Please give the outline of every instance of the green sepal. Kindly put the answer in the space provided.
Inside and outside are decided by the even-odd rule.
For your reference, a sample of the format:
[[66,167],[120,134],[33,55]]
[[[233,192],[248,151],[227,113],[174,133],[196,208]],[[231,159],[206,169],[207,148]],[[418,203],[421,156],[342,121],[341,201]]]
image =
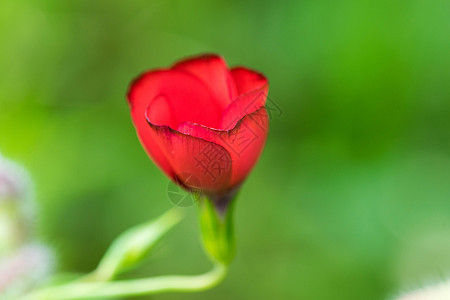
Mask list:
[[232,199],[227,203],[225,208],[219,206],[217,202],[207,197],[201,197],[197,196],[200,210],[200,223],[202,235],[202,239],[204,246],[211,257],[215,260],[226,265],[227,265],[231,262],[235,255],[235,243],[233,221],[234,199]]

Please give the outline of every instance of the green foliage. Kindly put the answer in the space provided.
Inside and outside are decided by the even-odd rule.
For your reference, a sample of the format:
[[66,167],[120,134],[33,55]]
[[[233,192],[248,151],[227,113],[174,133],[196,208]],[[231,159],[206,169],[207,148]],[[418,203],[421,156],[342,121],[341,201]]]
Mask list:
[[155,245],[164,235],[170,229],[181,219],[181,212],[174,209],[172,209],[157,219],[145,223],[131,228],[119,236],[112,244],[105,255],[100,262],[94,274],[96,280],[107,281],[112,279],[123,271],[130,270],[144,260]]

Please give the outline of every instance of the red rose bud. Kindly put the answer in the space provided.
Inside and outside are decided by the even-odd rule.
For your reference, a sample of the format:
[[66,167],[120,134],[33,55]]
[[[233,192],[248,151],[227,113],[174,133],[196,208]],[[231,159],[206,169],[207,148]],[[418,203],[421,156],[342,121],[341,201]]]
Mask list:
[[170,178],[188,190],[198,192],[212,199],[225,198],[243,182],[257,161],[264,146],[268,129],[268,116],[265,106],[268,90],[268,81],[262,74],[243,67],[229,69],[222,57],[215,55],[204,55],[180,61],[168,69],[149,70],[133,81],[129,90],[128,97],[132,118],[140,141],[151,158]]
[[228,264],[234,256],[234,244],[232,222],[232,208],[230,204],[235,196],[239,187],[254,166],[264,146],[268,129],[268,116],[265,106],[268,89],[268,80],[261,74],[243,67],[229,69],[222,57],[215,55],[205,55],[184,60],[167,69],[152,70],[145,73],[132,83],[128,95],[132,118],[140,140],[146,151],[156,164],[175,182],[195,194],[200,201],[200,219],[203,241],[208,253],[218,262]]

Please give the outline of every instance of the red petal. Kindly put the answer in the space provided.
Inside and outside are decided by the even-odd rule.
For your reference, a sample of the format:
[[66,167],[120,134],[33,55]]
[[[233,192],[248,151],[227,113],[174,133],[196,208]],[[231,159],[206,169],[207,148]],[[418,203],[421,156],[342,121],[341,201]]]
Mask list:
[[256,162],[263,148],[267,136],[268,126],[268,116],[264,105],[266,100],[268,86],[267,79],[259,73],[243,68],[237,68],[229,71],[224,60],[220,56],[210,55],[179,62],[172,69],[147,72],[132,84],[128,97],[134,124],[142,144],[157,165],[168,175],[189,189],[199,189],[207,193],[219,194],[227,191],[242,183]]
[[184,60],[174,65],[173,68],[187,71],[202,80],[209,89],[215,101],[223,108],[227,107],[230,102],[237,96],[237,90],[230,72],[224,59],[221,56],[209,54],[211,55],[205,55]]
[[220,128],[223,130],[229,130],[235,127],[236,123],[240,120],[246,115],[248,115],[256,111],[260,108],[265,105],[267,97],[268,91],[268,85],[264,85],[263,87],[257,90],[241,95],[234,100],[223,112]]
[[242,67],[236,67],[231,70],[231,74],[238,91],[239,95],[247,93],[252,91],[261,89],[264,86],[268,85],[268,81],[266,77],[262,74],[252,70]]
[[190,123],[184,123],[180,124],[178,131],[188,135],[197,137],[216,144],[222,146],[230,155],[232,163],[231,178],[228,186],[231,188],[242,182],[246,177],[257,161],[264,146],[268,130],[268,115],[265,107],[260,107],[259,109],[250,114],[243,117],[232,130],[226,131],[216,130],[199,125]]
[[207,89],[201,81],[195,77],[185,72],[173,70],[160,70],[146,73],[132,83],[128,96],[129,103],[131,107],[132,118],[140,140],[146,150],[158,166],[169,176],[175,179],[175,174],[173,168],[166,156],[166,151],[160,147],[156,140],[157,138],[154,131],[149,126],[146,119],[146,110],[151,107],[148,116],[153,123],[158,125],[169,126],[176,129],[180,123],[186,121],[204,124],[212,127],[216,127],[220,126],[220,119],[221,113],[219,107],[215,106]]
[[148,154],[159,167],[171,178],[175,178],[175,174],[166,158],[159,147],[155,142],[154,133],[148,125],[147,121],[146,121],[144,112],[148,105],[143,84],[144,80],[149,82],[153,79],[156,80],[157,75],[162,72],[155,71],[155,72],[145,74],[140,77],[131,84],[127,98],[130,106],[133,123],[136,129],[139,140]]
[[230,153],[223,147],[217,144],[192,136],[183,134],[166,126],[158,126],[149,124],[149,128],[154,132],[155,141],[164,154],[176,175],[175,179],[178,183],[191,190],[197,190],[205,193],[216,194],[225,193],[230,186],[232,167]]

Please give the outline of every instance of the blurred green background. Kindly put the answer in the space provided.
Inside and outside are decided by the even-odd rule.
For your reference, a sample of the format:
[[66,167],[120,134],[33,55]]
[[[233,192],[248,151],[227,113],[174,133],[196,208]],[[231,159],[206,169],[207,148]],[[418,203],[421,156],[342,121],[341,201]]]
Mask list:
[[[270,97],[282,110],[272,116],[268,141],[260,161],[243,187],[236,210],[238,253],[225,282],[213,290],[197,294],[169,294],[150,297],[156,299],[330,299],[336,300],[386,299],[402,291],[444,278],[450,274],[450,6],[449,0],[371,1],[162,1],[86,1],[1,0],[0,8],[0,153],[27,166],[33,176],[40,210],[36,224],[40,237],[56,250],[60,271],[85,272],[92,270],[114,237],[128,227],[157,216],[172,206],[167,197],[168,180],[153,164],[140,146],[131,122],[125,96],[129,82],[143,70],[168,65],[185,56],[206,52],[222,53],[230,65],[242,64],[263,72],[270,80]],[[186,208],[189,217],[171,232],[146,265],[129,276],[203,272],[210,268],[199,243],[196,208]]]

